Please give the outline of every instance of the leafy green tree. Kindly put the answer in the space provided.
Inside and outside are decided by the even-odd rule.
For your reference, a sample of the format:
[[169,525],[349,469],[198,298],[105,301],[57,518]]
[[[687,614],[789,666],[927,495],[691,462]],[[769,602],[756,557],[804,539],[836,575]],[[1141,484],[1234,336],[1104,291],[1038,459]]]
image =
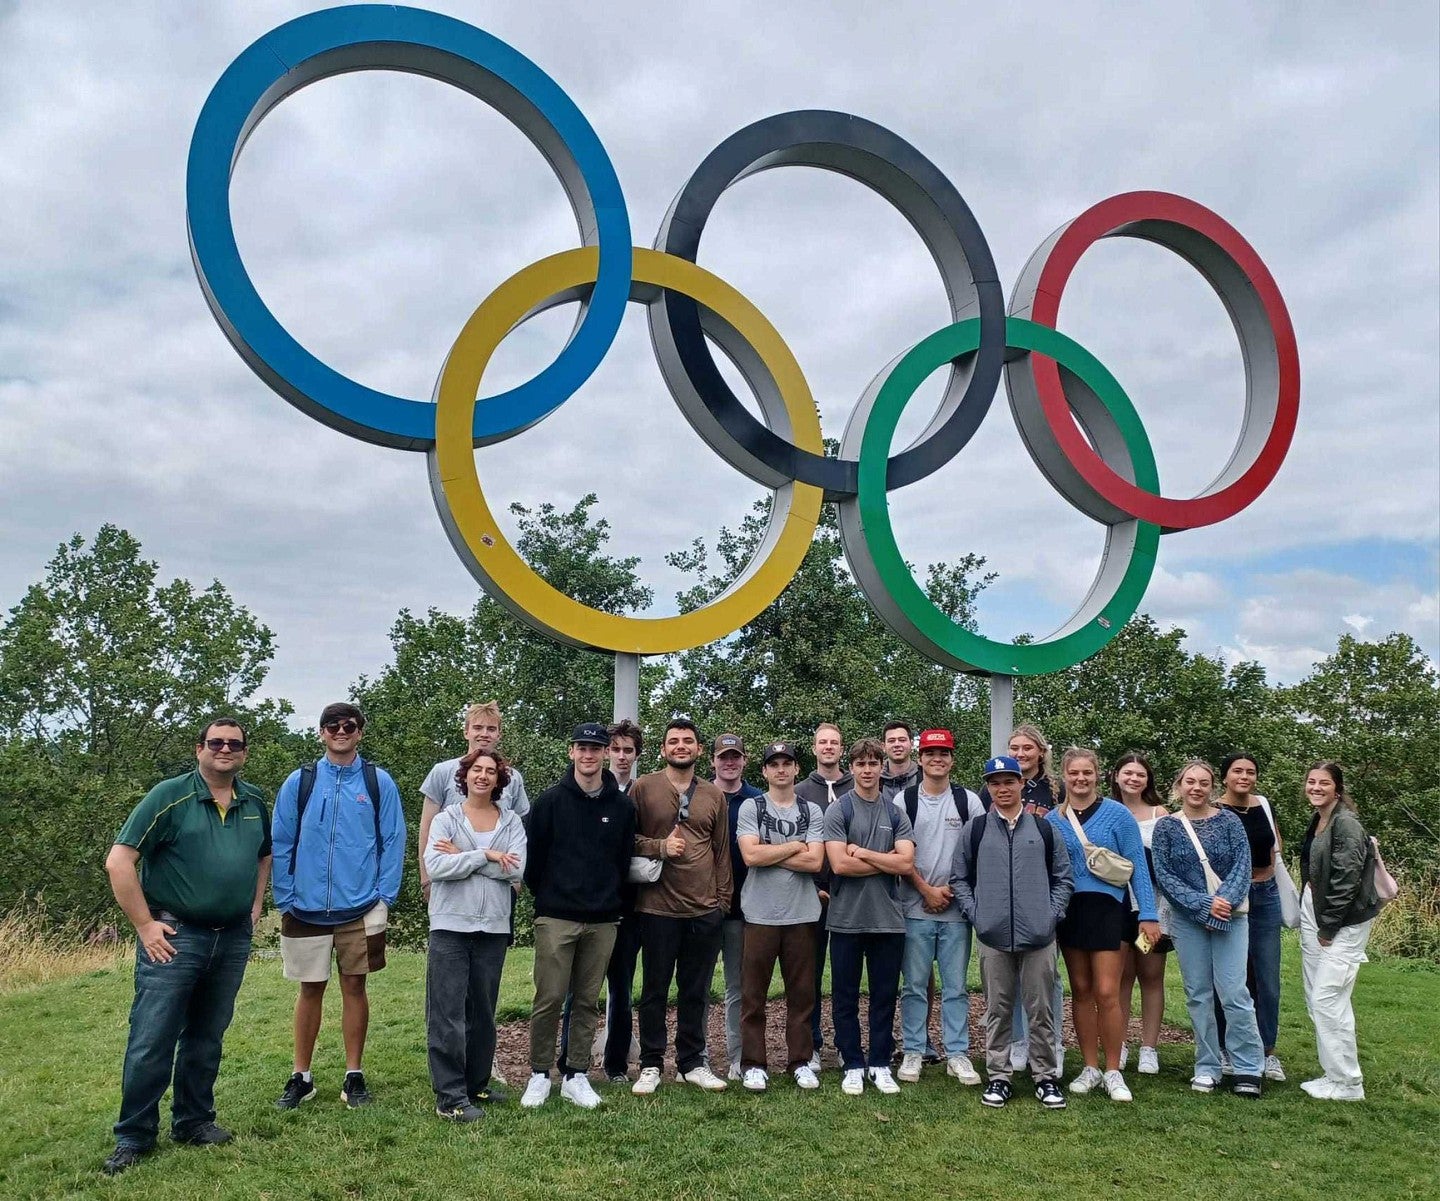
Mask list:
[[246,777],[273,788],[288,757],[278,749],[291,740],[288,703],[255,699],[274,652],[273,635],[216,581],[201,590],[183,579],[160,583],[158,564],[143,558],[137,538],[107,523],[89,544],[78,534],[59,547],[42,581],[31,586],[0,627],[0,907],[43,891],[51,916],[84,922],[95,920],[112,905],[100,862],[131,805],[157,780],[189,768],[200,722],[218,713],[231,713],[247,723],[258,749]]
[[[1282,691],[1305,741],[1306,758],[1334,759],[1345,767],[1347,788],[1359,804],[1367,826],[1384,843],[1387,862],[1392,858],[1433,876],[1440,872],[1440,672],[1408,634],[1393,633],[1383,640],[1368,642],[1344,634],[1334,654],[1322,661],[1302,683]],[[1303,779],[1298,770],[1291,784],[1297,809],[1304,804],[1299,790]]]

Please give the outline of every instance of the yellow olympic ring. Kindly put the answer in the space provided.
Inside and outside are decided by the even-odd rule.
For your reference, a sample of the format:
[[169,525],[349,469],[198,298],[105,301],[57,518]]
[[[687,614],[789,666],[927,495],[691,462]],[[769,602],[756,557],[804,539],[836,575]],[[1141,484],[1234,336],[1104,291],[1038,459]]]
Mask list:
[[[507,542],[483,494],[474,459],[473,419],[481,378],[500,341],[528,318],[554,305],[584,297],[597,278],[599,250],[589,246],[556,254],[522,269],[498,287],[472,314],[450,351],[436,388],[435,444],[429,455],[432,492],[452,544],[490,594],[513,614],[544,633],[577,646],[644,655],[668,653],[723,639],[757,616],[780,595],[803,561],[820,515],[823,489],[793,481],[775,489],[768,531],[750,564],[720,597],[691,613],[659,618],[638,618],[604,612],[577,602],[542,579]],[[690,261],[650,249],[634,247],[630,300],[654,304],[663,289],[673,289],[696,300],[719,324],[712,334],[718,341],[738,337],[750,352],[730,353],[738,368],[767,372],[783,403],[794,444],[815,455],[824,453],[818,414],[807,383],[788,346],[759,310],[732,286]]]

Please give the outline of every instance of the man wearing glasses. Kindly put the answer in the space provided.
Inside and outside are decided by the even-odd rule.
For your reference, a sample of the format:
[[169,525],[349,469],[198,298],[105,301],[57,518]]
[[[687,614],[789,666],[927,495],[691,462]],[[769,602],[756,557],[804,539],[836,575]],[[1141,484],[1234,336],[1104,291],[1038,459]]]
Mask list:
[[291,1111],[316,1094],[311,1068],[333,956],[339,968],[342,999],[342,1031],[347,1069],[340,1092],[341,1100],[353,1108],[372,1102],[361,1065],[369,1018],[366,975],[385,965],[385,934],[389,908],[395,901],[401,885],[406,829],[398,790],[389,774],[358,756],[366,719],[357,707],[341,702],[325,706],[318,723],[325,754],[314,764],[293,772],[277,793],[274,820],[274,900],[281,913],[281,946],[284,975],[301,983],[294,1017],[294,1070],[275,1106]]
[[667,1040],[666,1007],[672,977],[677,987],[676,1061],[680,1079],[708,1091],[725,1090],[726,1082],[714,1075],[705,1062],[705,1009],[732,892],[728,808],[719,787],[696,776],[695,766],[702,749],[697,727],[687,718],[674,718],[667,724],[662,741],[663,770],[641,776],[630,790],[637,810],[636,855],[663,861],[659,881],[641,887],[635,909],[640,921],[642,956],[642,992],[638,1010],[641,1047],[641,1072],[631,1091],[637,1095],[651,1095],[660,1084]]
[[231,1020],[271,867],[270,817],[261,790],[237,778],[247,758],[246,732],[234,718],[214,718],[201,731],[195,747],[197,769],[155,785],[130,814],[104,864],[116,899],[137,932],[135,992],[124,1064],[120,1116],[114,1128],[117,1146],[102,1168],[107,1175],[119,1174],[155,1148],[160,1102],[173,1077],[171,1137],[180,1144],[213,1145],[231,1141],[231,1133],[216,1124],[213,1089],[221,1058],[223,1036]]

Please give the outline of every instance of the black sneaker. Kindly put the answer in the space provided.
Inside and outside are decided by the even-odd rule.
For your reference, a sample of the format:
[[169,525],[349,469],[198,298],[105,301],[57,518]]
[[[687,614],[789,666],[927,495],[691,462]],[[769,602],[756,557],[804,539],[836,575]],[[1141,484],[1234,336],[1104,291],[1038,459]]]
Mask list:
[[944,1062],[944,1057],[937,1051],[932,1048],[927,1048],[922,1057],[922,1063],[926,1066],[934,1066]]
[[1039,1082],[1035,1089],[1036,1099],[1045,1107],[1051,1109],[1066,1109],[1066,1098],[1054,1079],[1044,1079]]
[[141,1148],[119,1145],[104,1162],[101,1171],[107,1176],[116,1176],[133,1166],[150,1153],[153,1148]]
[[313,1098],[317,1091],[313,1079],[307,1081],[298,1071],[289,1078],[281,1095],[274,1104],[278,1110],[295,1110],[304,1102]]
[[233,1137],[231,1132],[213,1122],[205,1122],[180,1135],[174,1136],[174,1142],[185,1145],[202,1146],[220,1145],[232,1141]]
[[1009,1082],[1001,1079],[993,1079],[987,1085],[981,1097],[982,1104],[989,1107],[999,1108],[1005,1106],[1011,1096],[1011,1087]]
[[340,1093],[340,1099],[351,1108],[357,1108],[373,1103],[374,1098],[367,1085],[362,1071],[347,1071]]
[[1251,1099],[1259,1099],[1262,1094],[1262,1087],[1260,1078],[1251,1076],[1235,1076],[1232,1091],[1235,1095]]
[[462,1124],[470,1123],[481,1120],[485,1116],[483,1109],[476,1105],[468,1102],[448,1108],[442,1107],[437,1107],[436,1112],[437,1116],[445,1120]]
[[506,1091],[494,1083],[489,1083],[470,1098],[471,1102],[476,1105],[503,1104],[509,1099]]

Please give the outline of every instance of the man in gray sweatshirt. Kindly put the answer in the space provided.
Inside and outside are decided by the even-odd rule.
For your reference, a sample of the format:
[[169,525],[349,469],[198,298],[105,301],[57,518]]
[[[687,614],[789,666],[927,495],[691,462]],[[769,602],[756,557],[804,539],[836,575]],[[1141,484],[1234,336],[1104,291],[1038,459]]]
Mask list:
[[970,923],[979,946],[986,1001],[988,1083],[981,1100],[989,1107],[1003,1107],[1011,1096],[1010,1032],[1017,995],[1030,1021],[1028,1059],[1037,1099],[1047,1108],[1064,1109],[1051,1000],[1056,974],[1055,927],[1067,908],[1074,888],[1067,850],[1047,823],[1024,810],[1021,794],[1022,779],[1018,762],[1007,755],[988,759],[982,771],[993,803],[988,815],[967,825],[955,849],[951,888],[961,916]]

